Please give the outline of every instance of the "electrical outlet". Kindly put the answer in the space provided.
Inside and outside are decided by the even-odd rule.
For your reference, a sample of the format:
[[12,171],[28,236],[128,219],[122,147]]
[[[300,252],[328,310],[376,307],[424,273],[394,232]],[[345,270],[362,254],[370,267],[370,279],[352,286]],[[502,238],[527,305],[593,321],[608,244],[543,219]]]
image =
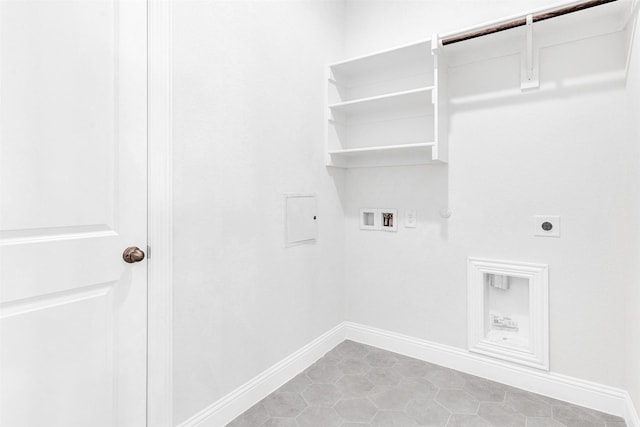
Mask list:
[[534,236],[551,237],[560,237],[560,216],[548,216],[538,215],[534,217]]
[[405,228],[416,228],[417,226],[417,215],[415,210],[407,210],[405,213]]

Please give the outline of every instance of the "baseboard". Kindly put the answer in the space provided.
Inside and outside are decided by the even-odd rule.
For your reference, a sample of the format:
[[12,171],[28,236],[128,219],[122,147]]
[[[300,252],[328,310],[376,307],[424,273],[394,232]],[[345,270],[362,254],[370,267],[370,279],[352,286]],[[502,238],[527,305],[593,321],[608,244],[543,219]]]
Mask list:
[[640,427],[640,417],[638,412],[635,407],[630,395],[627,392],[626,399],[626,410],[623,416],[625,419],[628,427]]
[[629,394],[624,390],[595,383],[559,374],[519,366],[469,352],[465,350],[350,322],[343,322],[297,351],[182,423],[179,427],[222,427],[308,367],[345,339],[351,340],[443,366],[554,398],[615,415],[625,418],[628,427],[640,427],[640,420]]
[[340,343],[345,340],[345,330],[342,323],[303,347],[222,398],[180,424],[179,427],[219,427],[224,426],[255,404],[311,365],[329,351]]
[[454,347],[444,345],[350,322],[343,323],[347,339],[426,361],[536,393],[600,411],[624,417],[629,427],[640,427],[640,420],[627,391],[563,375],[515,365],[479,355]]

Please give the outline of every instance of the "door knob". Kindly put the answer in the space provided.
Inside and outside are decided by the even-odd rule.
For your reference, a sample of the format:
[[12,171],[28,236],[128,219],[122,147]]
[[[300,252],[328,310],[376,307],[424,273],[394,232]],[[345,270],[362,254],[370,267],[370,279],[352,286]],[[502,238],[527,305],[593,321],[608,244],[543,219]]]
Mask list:
[[137,247],[133,246],[134,247],[129,247],[125,249],[122,256],[124,261],[128,263],[134,263],[139,262],[143,260],[145,256],[145,254],[142,250]]

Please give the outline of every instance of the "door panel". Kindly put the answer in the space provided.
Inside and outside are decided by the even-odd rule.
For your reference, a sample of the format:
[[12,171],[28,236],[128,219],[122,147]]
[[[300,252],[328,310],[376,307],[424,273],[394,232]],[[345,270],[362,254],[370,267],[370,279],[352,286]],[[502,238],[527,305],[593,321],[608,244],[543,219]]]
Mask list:
[[[3,194],[2,217],[3,233],[18,238],[26,231],[41,236],[79,231],[82,227],[92,229],[114,229],[115,167],[114,153],[117,142],[117,64],[113,58],[117,54],[117,8],[115,2],[100,1],[74,2],[49,1],[11,1],[2,3],[3,95],[9,101],[3,105],[3,137],[6,142],[3,153],[7,158],[20,163],[21,168],[2,169]],[[44,168],[51,173],[44,175],[37,172]],[[82,205],[73,204],[77,200],[85,200]],[[42,215],[41,210],[46,210],[48,215]]]
[[[3,384],[12,385],[11,389],[3,389],[3,410],[14,414],[12,418],[3,418],[3,425],[11,426],[26,425],[45,425],[49,422],[54,421],[51,425],[74,425],[79,426],[114,425],[112,409],[113,383],[112,336],[113,317],[112,312],[114,283],[85,287],[80,290],[21,301],[9,306],[2,323],[2,348],[0,353],[3,371]],[[24,396],[18,400],[11,397],[13,393]],[[98,383],[106,386],[96,387]],[[76,321],[81,316],[82,322]]]
[[0,426],[143,426],[146,422],[146,261],[128,265],[121,260],[124,248],[135,245],[146,251],[146,3],[139,0],[0,0],[0,377]]

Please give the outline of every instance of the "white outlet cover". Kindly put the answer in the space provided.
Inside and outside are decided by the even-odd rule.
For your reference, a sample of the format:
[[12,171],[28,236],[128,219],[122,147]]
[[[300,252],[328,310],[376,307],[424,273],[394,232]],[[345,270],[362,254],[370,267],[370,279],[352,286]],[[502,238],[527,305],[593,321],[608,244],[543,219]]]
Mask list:
[[417,226],[417,215],[416,210],[407,210],[405,213],[405,228],[416,228]]
[[560,237],[560,216],[536,215],[534,218],[534,236],[551,237]]

